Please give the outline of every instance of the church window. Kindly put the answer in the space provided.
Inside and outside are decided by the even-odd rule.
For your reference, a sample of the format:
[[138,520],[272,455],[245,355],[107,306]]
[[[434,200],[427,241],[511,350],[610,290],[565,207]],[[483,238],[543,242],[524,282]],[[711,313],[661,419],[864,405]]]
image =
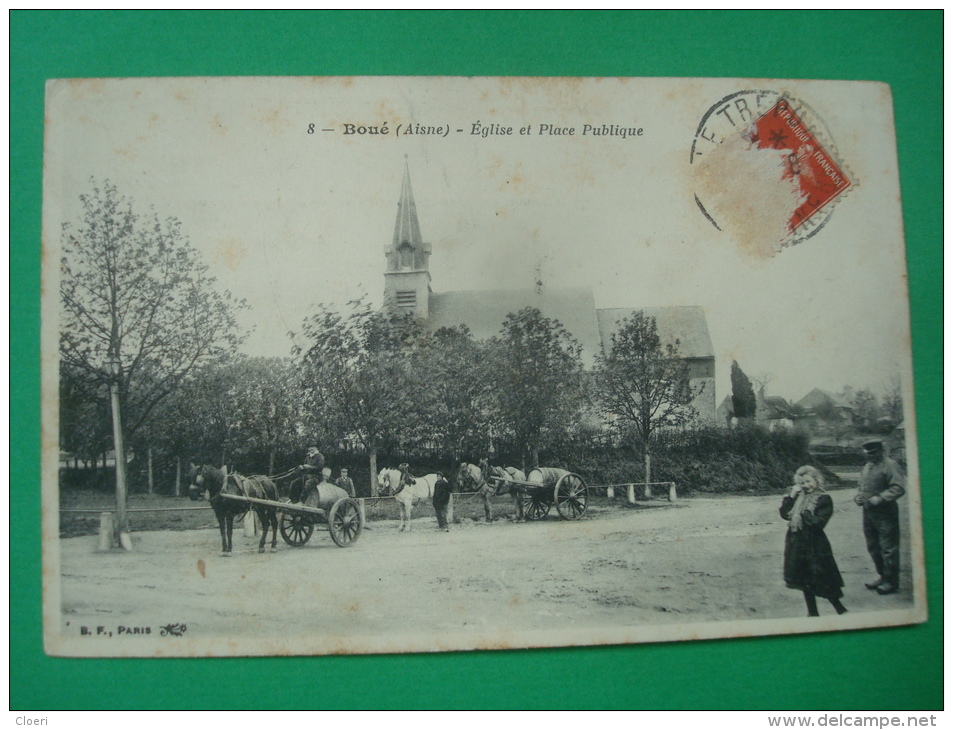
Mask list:
[[398,248],[400,265],[400,269],[413,269],[414,251],[410,244],[405,242]]

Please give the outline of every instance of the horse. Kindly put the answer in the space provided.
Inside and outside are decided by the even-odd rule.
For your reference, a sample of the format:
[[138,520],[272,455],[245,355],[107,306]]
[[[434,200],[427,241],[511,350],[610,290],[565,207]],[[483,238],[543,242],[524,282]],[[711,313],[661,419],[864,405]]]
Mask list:
[[433,473],[420,477],[412,477],[408,474],[396,469],[382,469],[378,476],[378,482],[386,495],[394,496],[398,504],[400,519],[399,531],[410,530],[412,507],[423,499],[432,499],[437,482],[445,478],[440,473]]
[[[257,476],[245,477],[235,473],[226,475],[225,470],[208,465],[198,465],[192,464],[189,476],[189,497],[194,501],[202,500],[205,490],[218,522],[222,540],[222,557],[230,557],[232,550],[233,519],[249,509],[249,503],[220,496],[224,493],[254,498],[277,501],[279,496],[278,490],[274,483],[266,476]],[[262,534],[259,546],[259,553],[264,553],[269,526],[272,530],[271,552],[277,552],[277,537],[278,525],[277,510],[273,507],[251,503],[251,507],[259,517],[262,525]]]
[[[494,495],[498,496],[509,492],[513,497],[517,512],[517,520],[521,522],[524,518],[522,492],[519,487],[507,483],[511,480],[518,481],[526,481],[523,472],[513,467],[505,467],[493,466],[488,468],[486,476],[479,466],[464,462],[461,463],[456,476],[456,482],[458,490],[465,491],[476,489],[475,495],[481,498],[484,506],[486,521],[491,523],[492,517],[489,497]],[[493,477],[499,480],[495,489],[486,477]]]

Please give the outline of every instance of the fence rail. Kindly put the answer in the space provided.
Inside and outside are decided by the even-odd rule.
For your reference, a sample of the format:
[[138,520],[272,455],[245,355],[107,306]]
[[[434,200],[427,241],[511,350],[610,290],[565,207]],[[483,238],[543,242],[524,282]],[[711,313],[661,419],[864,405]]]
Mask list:
[[[191,511],[206,510],[210,509],[209,505],[203,506],[177,507],[147,508],[131,508],[126,510],[127,513],[162,512],[175,511]],[[60,509],[59,514],[100,514],[103,512],[112,512],[116,511],[116,505],[108,507],[104,507],[100,509]]]
[[643,499],[654,499],[652,487],[661,487],[667,489],[668,493],[668,500],[673,503],[677,502],[677,495],[676,484],[673,482],[629,482],[624,483],[601,485],[593,485],[589,486],[589,490],[605,490],[607,498],[611,499],[615,499],[615,489],[625,489],[628,502],[634,504],[636,501],[636,487],[642,487]]

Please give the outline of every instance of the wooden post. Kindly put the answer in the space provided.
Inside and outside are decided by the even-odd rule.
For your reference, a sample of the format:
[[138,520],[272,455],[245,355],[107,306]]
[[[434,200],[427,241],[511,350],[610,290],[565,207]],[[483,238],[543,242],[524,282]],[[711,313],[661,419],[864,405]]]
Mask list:
[[449,499],[447,507],[447,524],[453,523],[453,506],[454,500],[452,491],[449,496]]
[[627,499],[630,504],[636,504],[635,492],[635,488],[634,484],[627,484]]
[[249,509],[244,518],[244,533],[246,537],[255,537],[258,533],[257,514],[254,510]]
[[116,539],[115,534],[115,529],[112,517],[112,513],[108,512],[102,512],[100,516],[100,524],[98,548],[101,552],[110,550]]
[[674,482],[669,482],[669,501],[672,503],[676,503],[677,499],[676,486]]
[[366,519],[365,502],[364,498],[358,498],[358,505],[361,522],[362,524],[366,525]]
[[608,486],[607,489],[607,498],[612,501],[615,497],[615,493],[614,486]]
[[148,493],[151,497],[154,493],[153,460],[153,450],[150,446],[147,451],[148,477],[147,475]]

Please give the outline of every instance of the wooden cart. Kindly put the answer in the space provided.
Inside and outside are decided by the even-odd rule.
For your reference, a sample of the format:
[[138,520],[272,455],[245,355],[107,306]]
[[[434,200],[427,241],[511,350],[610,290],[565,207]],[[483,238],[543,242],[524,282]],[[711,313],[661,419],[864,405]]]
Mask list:
[[501,488],[519,492],[526,501],[524,514],[527,520],[538,520],[547,516],[552,506],[555,506],[560,517],[565,520],[576,520],[581,518],[585,512],[588,502],[588,487],[579,475],[565,470],[553,468],[542,468],[530,471],[530,475],[537,471],[541,473],[542,483],[535,481],[520,481],[494,476],[488,477],[487,481],[499,490]]
[[292,547],[300,547],[306,544],[316,530],[328,530],[334,543],[340,547],[349,547],[355,543],[363,531],[364,519],[358,500],[348,497],[344,490],[327,483],[321,483],[304,503],[283,502],[222,493],[220,497],[250,504],[260,504],[275,508],[279,513],[279,530],[284,541]]

